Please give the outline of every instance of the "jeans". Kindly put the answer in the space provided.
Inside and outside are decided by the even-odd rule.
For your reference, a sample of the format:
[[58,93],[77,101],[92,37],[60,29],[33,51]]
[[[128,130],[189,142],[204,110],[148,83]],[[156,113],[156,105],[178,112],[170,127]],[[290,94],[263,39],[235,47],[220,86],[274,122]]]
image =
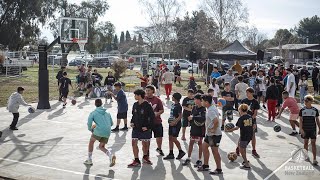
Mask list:
[[19,117],[19,113],[12,113],[13,115],[13,120],[10,126],[11,129],[16,128],[16,126],[18,122]]
[[278,102],[278,100],[274,99],[269,99],[267,100],[268,116],[268,120],[275,120],[276,112],[276,106]]
[[300,103],[303,104],[304,102],[304,98],[307,94],[308,93],[305,88],[305,86],[301,86],[303,87],[300,87]]

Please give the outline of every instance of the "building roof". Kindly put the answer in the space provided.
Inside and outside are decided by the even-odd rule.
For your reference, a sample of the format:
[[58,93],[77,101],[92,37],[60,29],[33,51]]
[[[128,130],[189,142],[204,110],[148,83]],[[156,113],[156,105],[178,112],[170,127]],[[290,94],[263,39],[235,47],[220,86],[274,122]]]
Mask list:
[[[286,45],[282,45],[282,49],[285,50],[299,50],[312,48],[316,46],[319,46],[320,48],[320,45],[318,44],[284,44]],[[278,45],[277,47],[268,48],[268,50],[278,50],[280,49]]]

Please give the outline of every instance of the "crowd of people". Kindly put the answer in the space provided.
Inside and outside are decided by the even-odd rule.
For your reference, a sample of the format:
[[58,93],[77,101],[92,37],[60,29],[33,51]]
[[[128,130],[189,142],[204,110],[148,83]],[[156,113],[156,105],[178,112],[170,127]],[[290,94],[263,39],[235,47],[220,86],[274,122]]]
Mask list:
[[[142,88],[134,91],[135,102],[132,108],[132,116],[128,125],[127,119],[128,105],[127,98],[122,88],[122,83],[116,81],[110,72],[106,78],[104,85],[108,87],[107,97],[115,99],[118,105],[117,120],[115,128],[111,130],[112,122],[112,116],[103,108],[101,99],[94,100],[96,108],[89,116],[87,126],[92,133],[88,147],[88,157],[84,164],[92,165],[92,154],[94,141],[100,141],[99,149],[109,157],[111,166],[115,165],[116,157],[110,150],[105,148],[112,132],[127,131],[129,125],[132,129],[132,151],[134,159],[132,163],[128,164],[128,167],[136,167],[141,165],[138,142],[142,142],[142,162],[152,165],[150,158],[150,142],[153,136],[156,140],[157,147],[155,149],[160,156],[164,156],[163,160],[176,159],[181,159],[188,154],[182,165],[190,165],[194,143],[198,143],[198,157],[194,163],[198,171],[209,171],[210,148],[217,167],[209,174],[222,174],[221,159],[219,151],[223,131],[230,132],[240,129],[240,136],[235,149],[236,153],[243,158],[242,169],[251,169],[246,153],[247,146],[251,141],[252,155],[257,158],[261,157],[257,152],[257,140],[255,135],[258,131],[257,121],[263,121],[257,117],[261,106],[268,111],[268,121],[273,122],[279,117],[287,107],[290,112],[289,121],[293,131],[289,135],[294,136],[300,133],[304,141],[304,147],[307,151],[310,138],[313,156],[312,164],[317,165],[316,150],[317,125],[320,130],[319,114],[318,109],[312,106],[314,100],[313,96],[308,95],[308,87],[307,80],[309,76],[303,69],[297,74],[293,67],[285,68],[280,64],[276,67],[272,67],[267,71],[254,65],[248,68],[230,69],[223,76],[215,66],[210,76],[209,90],[205,93],[196,85],[194,77],[190,78],[189,86],[186,98],[182,97],[181,93],[177,92],[172,93],[172,84],[179,79],[177,73],[173,73],[163,64],[159,64],[150,77],[144,76],[138,76],[143,81]],[[86,68],[82,65],[79,69],[79,90],[87,86],[86,98],[95,83],[100,83],[103,77],[98,75],[91,75],[92,67]],[[10,96],[8,104],[9,111],[13,113],[13,122],[9,129],[18,130],[15,126],[19,117],[18,109],[20,104],[29,105],[22,99],[23,88],[19,87],[17,91]],[[63,77],[57,75],[59,87],[59,97],[63,98],[65,107],[68,89],[71,84],[63,67],[60,73]],[[172,101],[169,118],[164,120],[161,116],[165,110],[160,98],[162,85],[164,86],[166,99]],[[166,157],[162,147],[164,134],[164,126],[168,127],[169,148]],[[180,141],[186,141],[186,131],[190,127],[190,138],[187,153],[182,149]],[[234,118],[234,112],[239,112],[239,117],[234,127],[227,126],[226,119],[230,123]],[[295,97],[298,87],[300,95],[300,107]],[[312,78],[319,76],[319,70],[315,67]],[[222,118],[218,109],[219,102],[221,103]],[[124,127],[120,129],[121,120],[124,120]],[[314,87],[315,93],[319,91],[319,87]],[[173,153],[176,146],[178,154]],[[180,138],[180,130],[182,130],[182,134]],[[297,82],[296,75],[299,77]]]

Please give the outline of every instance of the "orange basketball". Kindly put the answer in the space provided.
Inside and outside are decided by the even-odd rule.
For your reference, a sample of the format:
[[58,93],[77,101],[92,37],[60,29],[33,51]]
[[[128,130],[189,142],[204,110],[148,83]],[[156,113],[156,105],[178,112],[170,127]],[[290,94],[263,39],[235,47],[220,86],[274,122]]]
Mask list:
[[92,129],[96,128],[96,124],[92,124],[91,130]]
[[229,154],[227,155],[229,160],[232,162],[236,160],[237,158],[237,154],[234,152],[229,152],[231,153],[227,153]]
[[72,105],[75,105],[76,104],[76,100],[74,99],[71,100]]

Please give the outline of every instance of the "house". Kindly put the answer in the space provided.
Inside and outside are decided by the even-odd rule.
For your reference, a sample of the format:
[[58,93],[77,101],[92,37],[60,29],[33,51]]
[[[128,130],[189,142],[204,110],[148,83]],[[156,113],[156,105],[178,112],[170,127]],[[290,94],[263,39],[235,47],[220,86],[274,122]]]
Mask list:
[[315,58],[320,56],[320,44],[286,44],[284,45],[270,48],[266,49],[272,53],[272,57],[275,56],[282,56],[287,62],[292,63],[304,63],[311,60],[315,59]]

